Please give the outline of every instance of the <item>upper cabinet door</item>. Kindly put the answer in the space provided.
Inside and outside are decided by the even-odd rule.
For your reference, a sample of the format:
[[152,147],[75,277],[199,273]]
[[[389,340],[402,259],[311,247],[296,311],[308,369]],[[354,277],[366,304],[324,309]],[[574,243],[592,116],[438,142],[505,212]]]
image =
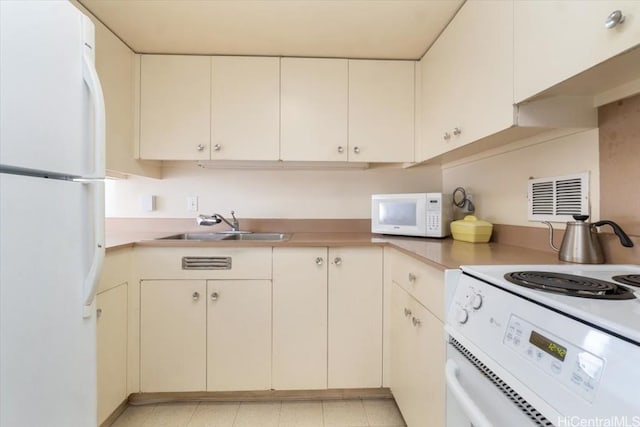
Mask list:
[[[520,0],[515,2],[515,101],[519,102],[598,64],[639,44],[640,40],[640,4],[637,0],[615,1],[592,0],[588,1],[544,1]],[[625,22],[609,29],[605,28],[605,22],[610,14],[619,9],[626,17]]]
[[422,105],[418,124],[422,126],[418,161],[427,159],[475,141],[511,127],[514,123],[513,108],[513,2],[500,0],[466,2],[450,24],[424,56],[421,62]]
[[410,162],[414,160],[414,103],[415,61],[349,60],[349,161],[362,162]]
[[140,156],[144,159],[187,160],[209,160],[210,122],[210,102],[211,58],[203,56],[186,56],[142,55],[141,60],[140,132]]
[[348,61],[344,59],[284,58],[281,61],[281,159],[297,161],[347,161],[348,76]]
[[280,77],[280,58],[246,57],[212,57],[211,80],[211,159],[254,160],[279,160]]

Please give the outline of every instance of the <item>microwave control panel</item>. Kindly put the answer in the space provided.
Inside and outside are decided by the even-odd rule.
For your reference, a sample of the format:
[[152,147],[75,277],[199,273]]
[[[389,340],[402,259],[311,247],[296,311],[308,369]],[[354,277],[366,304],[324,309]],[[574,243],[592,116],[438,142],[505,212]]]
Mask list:
[[447,196],[443,197],[442,193],[434,193],[430,194],[428,193],[425,207],[426,223],[427,232],[430,234],[440,234],[444,236],[448,234],[448,224],[451,220],[451,206],[450,199],[447,203]]

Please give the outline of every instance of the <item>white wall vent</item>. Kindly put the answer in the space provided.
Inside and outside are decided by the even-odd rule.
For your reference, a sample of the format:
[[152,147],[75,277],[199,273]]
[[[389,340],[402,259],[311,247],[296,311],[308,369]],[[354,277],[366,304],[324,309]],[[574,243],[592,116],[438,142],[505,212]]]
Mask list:
[[535,179],[530,179],[528,183],[528,221],[543,221],[560,222],[573,221],[572,215],[589,215],[589,172],[579,174]]

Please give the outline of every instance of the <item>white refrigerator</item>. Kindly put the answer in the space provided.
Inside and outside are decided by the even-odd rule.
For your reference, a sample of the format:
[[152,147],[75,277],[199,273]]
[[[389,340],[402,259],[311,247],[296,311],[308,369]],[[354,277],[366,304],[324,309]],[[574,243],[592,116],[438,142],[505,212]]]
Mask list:
[[97,425],[96,372],[96,327],[94,297],[104,256],[104,169],[105,116],[103,95],[94,65],[94,27],[90,20],[67,1],[22,1],[0,0],[0,427],[89,427]]

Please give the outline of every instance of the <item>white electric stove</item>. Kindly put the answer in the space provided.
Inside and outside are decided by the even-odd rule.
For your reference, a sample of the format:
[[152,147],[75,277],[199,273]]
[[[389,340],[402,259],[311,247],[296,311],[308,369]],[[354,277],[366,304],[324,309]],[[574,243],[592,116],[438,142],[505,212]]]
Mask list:
[[446,275],[447,297],[446,333],[448,342],[446,371],[447,389],[447,427],[530,426],[570,426],[593,425],[640,426],[640,265],[507,265],[503,266],[464,266],[459,270],[448,270]]

